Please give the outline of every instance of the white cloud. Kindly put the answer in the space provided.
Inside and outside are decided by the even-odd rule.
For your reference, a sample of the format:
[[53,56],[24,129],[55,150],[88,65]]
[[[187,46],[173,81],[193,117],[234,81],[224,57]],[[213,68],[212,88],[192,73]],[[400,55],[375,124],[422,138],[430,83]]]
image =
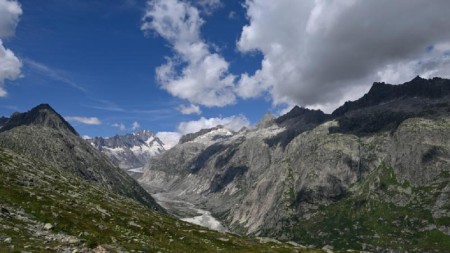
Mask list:
[[0,0],[0,38],[4,38],[13,36],[15,34],[15,30],[19,21],[19,18],[22,14],[22,9],[20,5],[17,1],[13,0]]
[[[246,0],[247,15],[250,23],[244,27],[237,45],[241,52],[261,51],[263,55],[262,68],[254,73],[248,73],[241,76],[236,91],[240,96],[246,98],[259,96],[268,91],[272,96],[274,104],[286,103],[303,105],[330,110],[344,100],[357,97],[366,91],[374,81],[389,80],[399,83],[412,79],[416,75],[450,77],[448,52],[441,49],[450,43],[450,19],[441,17],[446,17],[450,8],[450,1],[432,0],[428,1],[416,0],[400,0],[396,1],[384,0],[374,1],[352,0],[335,1],[323,0],[307,0],[303,1],[291,0]],[[426,48],[435,45],[431,53],[427,53]]]
[[234,19],[238,16],[237,15],[235,11],[230,11],[228,15],[228,18],[230,19]]
[[192,104],[191,104],[188,106],[182,105],[177,108],[182,114],[186,115],[195,114],[200,115],[201,113],[200,107],[196,105]]
[[68,116],[64,117],[67,121],[76,122],[89,125],[100,125],[103,123],[96,117],[89,117],[71,116]]
[[121,131],[125,131],[126,130],[126,126],[122,123],[115,123],[110,126],[117,128]]
[[201,39],[200,33],[200,29],[204,21],[199,14],[199,10],[188,2],[177,0],[155,0],[148,2],[148,6],[141,29],[146,32],[153,31],[169,42],[175,53],[173,57],[167,59],[165,64],[157,68],[156,72],[158,81],[163,89],[167,90],[172,95],[187,100],[194,104],[204,105],[209,107],[218,106],[223,106],[235,103],[236,97],[233,90],[234,88],[235,76],[229,73],[229,63],[222,57],[216,53],[211,52],[209,45]]
[[82,138],[86,140],[91,139],[93,138],[88,135],[83,135]]
[[19,21],[19,18],[22,13],[21,5],[16,1],[0,0],[0,97],[5,97],[7,93],[4,87],[5,80],[15,80],[20,77],[22,63],[11,50],[4,47],[2,39],[13,36],[15,34],[15,30]]
[[164,143],[164,148],[167,149],[169,149],[176,145],[179,141],[182,135],[180,133],[176,132],[159,132],[155,135]]
[[222,6],[221,0],[195,0],[192,2],[200,6],[203,11],[208,15],[210,15],[216,10]]
[[136,121],[132,123],[132,130],[136,130],[140,129],[141,125],[140,127],[140,124]]
[[3,47],[2,41],[0,38],[0,97],[4,97],[8,94],[4,88],[4,84],[5,80],[15,80],[20,77],[22,64],[20,60],[16,57],[12,51]]
[[237,116],[233,116],[222,118],[206,118],[202,117],[198,120],[185,122],[181,122],[178,126],[178,132],[182,134],[194,133],[200,131],[201,129],[205,129],[215,127],[221,125],[228,129],[235,131],[239,131],[242,127],[248,127],[250,124],[247,118],[241,114]]

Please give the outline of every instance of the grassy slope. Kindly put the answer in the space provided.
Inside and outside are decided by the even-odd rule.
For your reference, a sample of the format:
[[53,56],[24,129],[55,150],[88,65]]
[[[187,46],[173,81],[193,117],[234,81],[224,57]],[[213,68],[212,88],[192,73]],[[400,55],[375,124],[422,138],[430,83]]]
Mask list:
[[[13,251],[11,246],[14,245],[14,251],[45,252],[49,249],[60,251],[67,249],[82,249],[89,250],[99,245],[113,252],[117,251],[138,252],[318,252],[313,250],[304,250],[285,244],[279,244],[271,243],[261,244],[252,239],[239,237],[231,234],[224,234],[207,230],[198,226],[183,222],[165,214],[153,211],[132,200],[124,198],[102,188],[93,185],[40,162],[26,159],[10,151],[2,149],[0,153],[0,207],[8,212],[0,215],[0,252]],[[45,223],[51,223],[54,227],[50,230],[42,229]],[[12,243],[8,244],[3,241],[7,238],[12,238]]]

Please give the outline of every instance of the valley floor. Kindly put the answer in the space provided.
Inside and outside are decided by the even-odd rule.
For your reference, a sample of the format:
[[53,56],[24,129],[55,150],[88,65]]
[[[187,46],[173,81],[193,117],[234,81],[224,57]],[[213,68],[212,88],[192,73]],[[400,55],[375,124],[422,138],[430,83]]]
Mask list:
[[158,203],[160,205],[166,209],[170,213],[178,217],[182,220],[187,222],[205,227],[214,230],[221,232],[228,232],[227,227],[223,226],[221,222],[211,215],[211,212],[197,207],[193,204],[186,201],[181,200],[177,200],[173,193],[167,192],[165,193],[160,193],[152,195]]

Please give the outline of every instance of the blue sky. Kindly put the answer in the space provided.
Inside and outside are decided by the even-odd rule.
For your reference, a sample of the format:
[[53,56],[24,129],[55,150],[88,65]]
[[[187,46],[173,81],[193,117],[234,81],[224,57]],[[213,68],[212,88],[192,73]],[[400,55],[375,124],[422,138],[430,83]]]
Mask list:
[[[0,57],[0,86],[6,93],[0,99],[0,114],[7,116],[16,111],[25,111],[41,103],[48,103],[71,122],[82,136],[111,136],[140,128],[160,132],[184,133],[221,123],[235,128],[254,124],[267,112],[278,114],[285,112],[295,104],[330,112],[344,101],[357,98],[366,92],[374,81],[401,83],[419,75],[449,77],[450,21],[437,18],[445,15],[450,6],[446,1],[433,0],[434,4],[425,4],[421,1],[400,0],[395,3],[385,0],[375,3],[356,1],[237,0],[233,1],[215,0],[188,1],[184,0],[45,0],[0,0],[0,50],[10,53]],[[421,15],[409,15],[412,11]],[[361,25],[361,17],[366,20]]]
[[[118,0],[112,1],[46,1],[22,0],[21,4],[23,12],[15,35],[4,43],[23,61],[22,78],[8,82],[8,96],[0,99],[0,114],[9,115],[15,111],[25,111],[40,103],[48,103],[64,116],[95,117],[101,121],[102,125],[91,125],[73,122],[77,130],[83,135],[96,136],[109,136],[123,132],[129,132],[133,122],[138,122],[142,128],[158,131],[175,131],[179,122],[199,119],[199,115],[184,115],[175,108],[186,103],[161,89],[156,81],[155,69],[163,63],[165,55],[171,55],[171,49],[163,39],[155,34],[146,35],[140,30],[142,16],[145,10],[145,1],[127,2]],[[207,22],[203,28],[208,34],[207,39],[212,41],[222,48],[224,54],[231,58],[243,58],[247,65],[258,65],[252,58],[241,56],[233,47],[238,38],[240,26],[246,21],[242,6],[236,4],[222,7],[212,15],[204,15]],[[264,99],[255,99],[226,107],[202,108],[202,117],[225,117],[242,113],[253,123],[270,107],[270,103]],[[112,125],[123,124],[128,129],[122,130]],[[220,26],[220,31],[207,25],[209,20],[212,26]],[[233,19],[228,17],[231,11],[235,13]],[[239,71],[239,65],[234,68]]]

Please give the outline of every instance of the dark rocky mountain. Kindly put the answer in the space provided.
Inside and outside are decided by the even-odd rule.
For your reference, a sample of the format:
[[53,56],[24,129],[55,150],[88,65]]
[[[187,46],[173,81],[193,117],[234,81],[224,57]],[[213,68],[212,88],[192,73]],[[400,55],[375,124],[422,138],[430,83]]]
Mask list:
[[348,112],[382,104],[395,100],[411,98],[434,99],[439,99],[450,95],[450,89],[449,80],[440,78],[425,79],[418,76],[409,82],[399,85],[395,85],[383,83],[374,83],[372,87],[367,94],[366,94],[361,98],[355,101],[348,101],[342,106],[336,109],[332,114],[334,116],[341,116]]
[[382,83],[375,83],[367,94],[358,100],[351,102],[347,102],[332,113],[332,116],[339,121],[339,126],[332,129],[333,132],[350,133],[358,135],[366,135],[375,133],[379,131],[394,131],[404,120],[414,117],[422,117],[427,118],[444,116],[449,114],[450,81],[446,79],[436,78],[429,80],[417,77],[411,81],[401,85],[393,85]]
[[3,125],[10,119],[7,117],[3,116],[1,117],[0,118],[0,128],[4,126]]
[[142,188],[124,172],[110,162],[105,156],[76,134],[72,127],[48,105],[41,105],[25,113],[16,113],[4,123],[6,127],[1,130],[0,139],[0,252],[79,252],[83,253],[114,252],[323,252],[294,245],[264,240],[258,240],[226,233],[210,231],[202,227],[181,221],[172,216],[166,214]]
[[139,177],[142,173],[142,169],[146,163],[148,163],[152,157],[159,155],[165,151],[164,144],[155,134],[147,130],[141,130],[130,134],[118,135],[109,138],[95,137],[97,138],[86,140],[89,142],[95,147],[109,157],[112,162],[135,177]]
[[1,133],[19,126],[39,126],[51,128],[60,131],[65,132],[69,132],[73,134],[78,135],[74,128],[62,117],[56,112],[47,104],[41,104],[32,109],[28,112],[24,113],[14,113],[10,118],[2,117],[2,124]]
[[266,140],[266,142],[269,146],[273,146],[280,145],[286,147],[289,142],[298,135],[304,132],[312,129],[322,123],[331,118],[330,116],[319,110],[312,110],[295,106],[291,111],[286,114],[279,117],[275,121],[279,127],[285,128],[285,130],[273,137]]
[[8,119],[0,130],[0,147],[9,149],[27,157],[44,160],[45,162],[63,171],[72,173],[72,174],[92,183],[100,185],[122,195],[136,200],[151,208],[161,209],[151,196],[143,189],[130,177],[124,172],[110,162],[108,158],[80,137],[71,125],[69,124],[47,104],[42,104],[24,113],[15,113]]
[[296,107],[291,112],[276,119],[274,124],[238,132],[213,142],[203,142],[201,132],[186,142],[182,142],[152,161],[146,168],[140,183],[148,189],[180,201],[187,201],[210,212],[232,231],[260,236],[269,236],[284,240],[292,240],[305,245],[325,246],[329,245],[340,250],[354,249],[381,252],[448,252],[450,237],[450,178],[450,80],[436,78],[428,80],[417,78],[402,85],[374,84],[369,93],[359,100],[347,103],[330,115],[317,111]]

